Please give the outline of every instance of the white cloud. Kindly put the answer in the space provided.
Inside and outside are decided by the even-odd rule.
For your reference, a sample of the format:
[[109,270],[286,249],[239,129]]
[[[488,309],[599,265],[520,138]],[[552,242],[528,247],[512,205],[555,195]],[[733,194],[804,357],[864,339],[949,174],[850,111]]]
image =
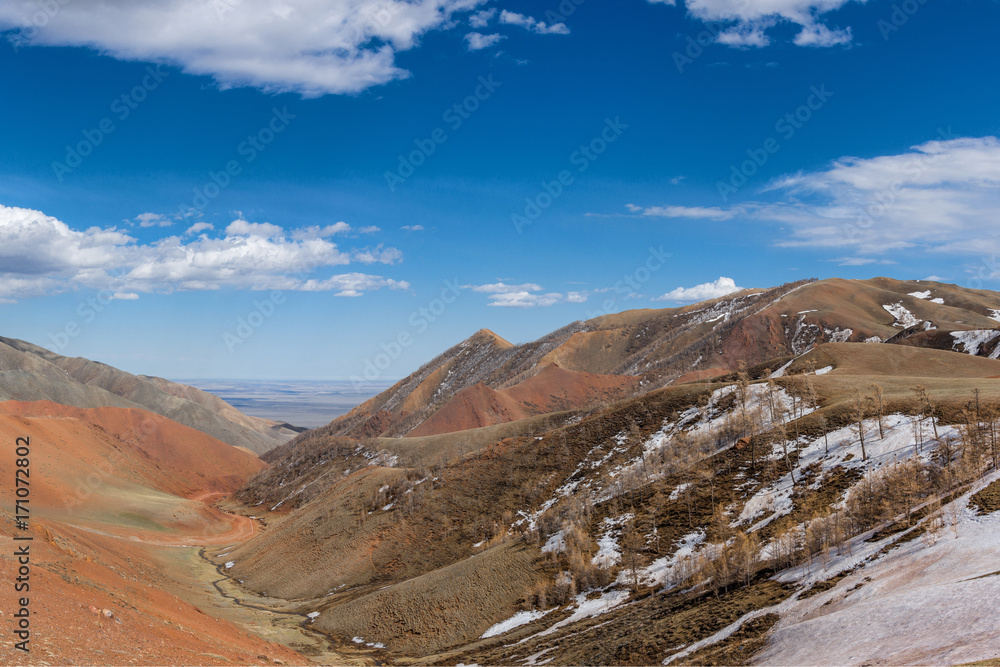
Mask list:
[[833,30],[822,24],[813,25],[805,27],[794,39],[795,44],[801,46],[828,47],[850,43],[852,40],[852,32],[850,28]]
[[[205,235],[186,241],[175,235],[144,244],[119,229],[94,227],[81,232],[37,210],[0,206],[0,297],[7,300],[84,288],[111,290],[117,298],[132,299],[142,293],[188,290],[240,289],[327,290],[357,293],[382,287],[405,289],[408,283],[356,273],[318,278],[315,273],[356,262],[394,264],[403,257],[398,249],[381,247],[343,250],[327,238],[344,230],[338,225],[286,231],[277,225],[234,220],[217,239]],[[211,229],[205,222],[193,225],[184,236]]]
[[565,293],[551,292],[546,293],[540,285],[532,283],[513,285],[500,282],[491,284],[477,285],[464,285],[463,289],[469,289],[475,292],[489,294],[489,307],[531,308],[548,307],[559,304],[572,303],[585,303],[589,296],[584,292],[574,291]]
[[133,222],[138,224],[140,228],[159,227],[172,227],[173,221],[167,217],[156,213],[147,212],[136,216]]
[[[229,236],[236,236],[259,237],[267,239],[276,239],[281,238],[285,235],[285,231],[282,227],[268,223],[254,223],[241,219],[237,219],[227,226],[225,233]],[[295,230],[298,232],[303,230]]]
[[[685,5],[688,12],[693,16],[704,21],[733,25],[720,31],[717,38],[720,43],[742,48],[766,46],[772,42],[765,31],[781,23],[793,24],[801,28],[793,41],[798,46],[827,47],[849,43],[852,38],[851,29],[830,28],[819,20],[822,15],[839,9],[852,0],[686,0]],[[653,4],[677,5],[674,0],[648,0]],[[855,0],[864,4],[867,0]]]
[[425,228],[421,225],[407,225],[401,227],[402,230],[411,232],[420,231],[424,231]]
[[874,264],[889,265],[898,263],[893,260],[881,259],[882,260],[869,257],[842,257],[831,261],[835,262],[840,266],[865,266]]
[[734,209],[724,209],[716,207],[657,206],[645,208],[628,203],[627,208],[630,212],[650,217],[699,219],[726,220],[733,218],[738,212]]
[[471,27],[478,29],[486,27],[492,19],[497,15],[497,8],[491,8],[473,13],[469,18],[469,23]]
[[1000,140],[994,137],[930,141],[901,154],[867,158],[841,158],[825,170],[796,174],[776,181],[768,190],[784,195],[779,202],[759,206],[754,215],[759,219],[784,223],[790,225],[792,237],[780,243],[785,246],[851,247],[874,253],[916,246],[939,252],[978,254],[1000,252],[1000,239],[997,234],[997,212],[1000,208]]
[[199,222],[192,225],[186,230],[185,235],[192,235],[197,234],[200,232],[214,230],[214,226],[210,223],[204,222]]
[[473,32],[465,35],[467,46],[469,51],[475,51],[485,49],[496,44],[507,37],[499,34],[484,34]]
[[488,284],[475,286],[475,285],[462,286],[475,292],[493,294],[528,292],[537,292],[542,290],[542,287],[533,283],[527,283],[519,285],[509,285],[503,282]]
[[[347,234],[353,231],[351,226],[344,222],[340,222],[323,227],[313,226],[298,229],[293,231],[292,238],[296,240],[311,240],[331,237],[340,234]],[[285,230],[281,230],[282,235]]]
[[500,22],[506,24],[519,26],[538,34],[569,34],[570,32],[567,26],[561,22],[549,25],[532,17],[505,10],[500,13]]
[[297,92],[305,96],[356,92],[410,75],[395,63],[396,53],[414,48],[422,35],[431,31],[455,28],[455,15],[477,8],[484,0],[281,0],[220,0],[216,1],[166,0],[140,2],[133,0],[76,0],[59,3],[59,9],[41,26],[32,26],[31,17],[40,11],[37,0],[8,0],[0,4],[0,30],[15,29],[20,42],[33,45],[87,47],[120,59],[159,62],[178,66],[189,74],[212,76],[221,87],[252,86],[274,92]]
[[333,276],[325,280],[309,280],[300,287],[300,291],[335,291],[334,296],[343,297],[360,297],[367,291],[377,290],[386,287],[393,289],[409,289],[409,283],[361,273],[352,273]]
[[[776,197],[771,201],[750,201],[726,208],[708,207],[643,207],[627,204],[629,212],[652,217],[685,218],[716,220],[738,219],[756,223],[777,223],[785,231],[776,244],[783,247],[811,247],[855,251],[858,256],[835,259],[844,266],[859,266],[878,262],[884,264],[894,261],[887,254],[908,248],[931,253],[975,256],[1000,255],[1000,235],[997,224],[1000,207],[1000,139],[993,137],[951,138],[926,142],[899,154],[865,158],[845,157],[820,170],[793,174],[775,180],[762,191]],[[990,278],[1000,278],[1000,271],[991,270]]]
[[686,288],[680,287],[652,300],[655,301],[666,301],[678,303],[693,303],[722,297],[735,292],[741,291],[746,288],[737,286],[733,278],[721,277],[717,281]]
[[765,27],[758,25],[742,24],[732,28],[722,31],[716,36],[716,41],[722,44],[736,48],[761,48],[771,45],[771,40],[764,32]]

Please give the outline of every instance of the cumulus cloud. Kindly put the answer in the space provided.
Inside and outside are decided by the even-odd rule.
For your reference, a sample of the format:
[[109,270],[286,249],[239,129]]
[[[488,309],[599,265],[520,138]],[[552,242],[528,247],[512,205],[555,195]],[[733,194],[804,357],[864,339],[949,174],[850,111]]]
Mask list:
[[402,230],[412,232],[420,231],[424,231],[425,228],[421,225],[407,225],[401,227]]
[[507,37],[503,35],[497,34],[483,34],[476,32],[465,34],[465,39],[469,51],[476,51],[488,48],[496,44]]
[[[852,39],[851,29],[832,28],[820,21],[822,15],[839,9],[851,1],[866,2],[866,0],[686,0],[685,7],[691,15],[706,22],[713,22],[731,26],[720,31],[716,39],[721,43],[740,48],[768,46],[772,41],[765,31],[781,23],[796,25],[801,28],[793,40],[796,45],[808,47],[828,47],[850,43]],[[676,5],[675,0],[647,0],[653,4]]]
[[735,292],[741,291],[746,288],[737,286],[734,279],[727,277],[721,277],[713,282],[701,284],[693,287],[680,287],[652,300],[680,303],[693,303],[722,297]]
[[10,0],[0,4],[0,30],[15,30],[15,38],[28,45],[88,47],[120,59],[175,64],[189,74],[212,76],[221,87],[252,86],[275,92],[296,92],[306,96],[352,93],[410,75],[395,63],[397,53],[414,48],[423,34],[455,27],[457,14],[473,10],[485,0],[330,0],[324,3],[305,0],[220,0],[216,1],[162,0],[141,3],[133,0],[75,0],[71,3],[61,2],[59,9],[44,25],[33,25],[30,18],[39,11],[37,0]]
[[500,13],[500,23],[519,26],[538,34],[570,34],[569,28],[565,24],[561,22],[549,25],[532,17],[505,10]]
[[564,293],[552,292],[545,292],[540,285],[533,283],[514,285],[499,282],[482,285],[464,285],[463,288],[476,292],[489,294],[489,306],[494,307],[531,308],[548,307],[559,304],[570,303],[585,303],[588,297],[586,293],[577,291]]
[[188,290],[244,289],[321,290],[351,296],[382,287],[406,290],[408,283],[359,273],[319,277],[315,274],[354,263],[395,265],[403,257],[398,249],[379,246],[374,248],[342,249],[329,238],[345,231],[341,223],[324,228],[314,227],[287,231],[276,225],[236,219],[216,238],[203,234],[195,240],[183,238],[213,229],[207,222],[194,225],[182,236],[171,236],[145,244],[117,228],[90,228],[81,232],[39,211],[0,205],[0,298],[7,300],[84,288],[110,290],[120,299],[132,299],[143,293]]

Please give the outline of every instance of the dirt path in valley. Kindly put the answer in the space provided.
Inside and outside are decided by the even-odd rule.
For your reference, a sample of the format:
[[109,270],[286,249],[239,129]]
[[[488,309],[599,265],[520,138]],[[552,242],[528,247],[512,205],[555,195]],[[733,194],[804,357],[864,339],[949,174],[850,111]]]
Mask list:
[[[241,626],[264,639],[277,642],[300,653],[318,664],[357,665],[384,664],[366,652],[360,655],[349,646],[338,652],[336,640],[308,626],[313,621],[306,614],[279,609],[283,601],[259,599],[245,593],[226,573],[223,565],[216,564],[210,557],[209,548],[223,546],[232,549],[260,533],[257,523],[249,517],[227,512],[212,503],[230,495],[223,492],[203,492],[187,499],[191,501],[203,503],[219,513],[231,526],[230,530],[219,534],[182,534],[160,535],[148,532],[111,532],[78,526],[82,530],[154,547],[170,548],[168,559],[175,563],[189,563],[191,567],[172,569],[176,572],[186,571],[192,585],[185,598],[193,604]],[[183,591],[174,591],[183,596]]]
[[114,532],[81,526],[77,526],[80,530],[154,546],[171,547],[188,547],[213,546],[246,541],[257,535],[257,525],[254,520],[248,517],[227,512],[211,505],[207,502],[208,498],[229,496],[224,492],[206,492],[188,499],[194,502],[201,502],[218,511],[231,525],[231,529],[225,533],[210,534],[206,531],[199,534],[184,535],[180,534],[162,535],[146,531],[135,533]]

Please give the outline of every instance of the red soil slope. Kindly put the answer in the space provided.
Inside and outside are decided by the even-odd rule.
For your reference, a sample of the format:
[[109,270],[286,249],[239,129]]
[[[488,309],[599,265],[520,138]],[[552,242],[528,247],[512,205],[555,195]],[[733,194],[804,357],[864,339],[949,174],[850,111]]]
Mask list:
[[[58,522],[33,521],[31,549],[32,572],[29,593],[32,615],[30,654],[15,650],[10,640],[0,644],[0,665],[74,664],[79,665],[244,665],[305,664],[303,657],[285,647],[260,639],[230,622],[211,617],[172,593],[177,584],[165,573],[154,554],[144,545],[86,532]],[[15,575],[13,527],[5,518],[0,539],[0,578],[11,582]],[[4,614],[14,613],[12,595],[4,595]]]
[[[39,471],[32,495],[38,502],[61,505],[65,495],[75,493],[79,484],[92,474],[101,479],[114,477],[130,483],[186,498],[209,492],[231,492],[267,465],[252,454],[231,446],[196,430],[144,410],[115,408],[80,409],[43,401],[39,402],[0,402],[0,437],[10,441],[25,435],[31,437],[33,466]],[[13,476],[9,469],[14,461],[0,457],[0,474]]]
[[[252,635],[236,625],[209,616],[176,595],[179,586],[192,586],[184,577],[175,580],[160,560],[166,546],[228,544],[250,538],[256,529],[250,518],[228,515],[209,505],[267,466],[255,456],[158,415],[141,410],[117,408],[81,409],[45,402],[0,402],[0,440],[6,453],[0,457],[0,477],[10,482],[0,486],[0,580],[13,581],[17,568],[13,535],[32,535],[30,595],[33,616],[31,654],[16,651],[9,640],[0,645],[0,664],[160,665],[164,664],[237,665],[302,664],[306,661],[295,652]],[[30,437],[30,533],[19,531],[13,526],[15,442],[18,437]],[[2,614],[14,613],[13,589],[2,595]]]
[[509,422],[551,412],[582,408],[600,402],[623,398],[637,386],[638,377],[601,375],[567,370],[552,363],[536,375],[510,388],[498,391],[480,383],[460,392],[432,416],[407,435],[416,437],[441,434]]

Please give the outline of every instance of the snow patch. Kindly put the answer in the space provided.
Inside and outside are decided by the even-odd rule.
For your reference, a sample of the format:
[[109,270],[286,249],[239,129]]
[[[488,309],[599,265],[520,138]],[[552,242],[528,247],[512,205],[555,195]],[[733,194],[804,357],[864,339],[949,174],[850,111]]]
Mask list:
[[603,593],[597,598],[588,600],[586,593],[577,594],[576,598],[577,608],[571,616],[555,624],[551,627],[535,636],[545,636],[553,633],[561,628],[584,619],[598,616],[607,613],[627,601],[630,595],[628,591],[622,590],[615,590]]
[[[876,419],[864,422],[867,460],[863,460],[860,439],[854,427],[850,426],[828,433],[830,454],[826,454],[827,438],[821,437],[807,442],[798,449],[798,462],[794,469],[795,479],[801,481],[804,469],[816,463],[820,464],[821,475],[838,467],[846,469],[858,469],[869,475],[883,466],[903,461],[918,454],[924,459],[930,459],[932,447],[931,425],[925,420],[920,428],[922,435],[918,444],[918,423],[914,417],[896,414],[883,418],[885,437],[880,438]],[[747,501],[738,518],[733,522],[733,526],[751,524],[751,530],[758,530],[775,519],[791,512],[793,505],[791,498],[794,489],[791,474],[786,472],[780,479],[761,489]],[[938,425],[939,434],[942,439],[958,437],[955,427]],[[772,456],[779,457],[783,454],[780,444],[776,444]],[[790,452],[795,443],[789,443]]]
[[[639,581],[646,586],[663,586],[670,588],[679,583],[685,578],[684,571],[684,563],[693,556],[697,548],[704,543],[705,535],[704,531],[699,530],[681,538],[676,543],[676,550],[671,556],[656,559],[648,566],[639,570]],[[619,576],[619,583],[631,584],[631,572],[622,572]]]
[[557,553],[565,551],[565,534],[563,530],[561,530],[550,536],[546,543],[541,549],[541,553],[548,553],[552,552]]
[[671,493],[669,497],[669,501],[674,501],[678,499],[679,496],[692,486],[690,483],[684,483],[677,486]]
[[919,324],[920,320],[900,302],[900,303],[888,305],[883,305],[883,308],[895,318],[894,326],[902,328],[907,328]]
[[500,635],[544,617],[557,608],[553,608],[545,611],[525,611],[519,612],[510,618],[493,625],[479,639],[485,639]]
[[[849,575],[834,589],[806,599],[793,599],[782,605],[781,618],[759,660],[760,664],[815,664],[819,655],[824,664],[965,664],[995,658],[1000,631],[986,601],[1000,598],[1000,576],[996,576],[996,555],[1000,549],[1000,512],[980,517],[968,507],[969,496],[1000,477],[995,471],[941,511],[947,525],[938,532],[904,543]],[[839,562],[825,568],[813,566],[813,578],[817,581],[831,577],[833,568],[844,569]],[[883,543],[865,545],[877,550]],[[920,632],[917,628],[932,628],[932,632]]]
[[960,352],[959,344],[967,354],[974,356],[978,356],[981,348],[994,340],[1000,335],[1000,331],[992,330],[974,330],[970,331],[960,331],[952,332],[951,335],[956,341],[953,349]]
[[623,525],[633,518],[633,513],[627,513],[617,518],[607,517],[602,522],[600,526],[604,527],[604,531],[597,541],[599,549],[592,559],[592,563],[604,569],[609,569],[618,563],[621,558],[621,552],[617,542]]

